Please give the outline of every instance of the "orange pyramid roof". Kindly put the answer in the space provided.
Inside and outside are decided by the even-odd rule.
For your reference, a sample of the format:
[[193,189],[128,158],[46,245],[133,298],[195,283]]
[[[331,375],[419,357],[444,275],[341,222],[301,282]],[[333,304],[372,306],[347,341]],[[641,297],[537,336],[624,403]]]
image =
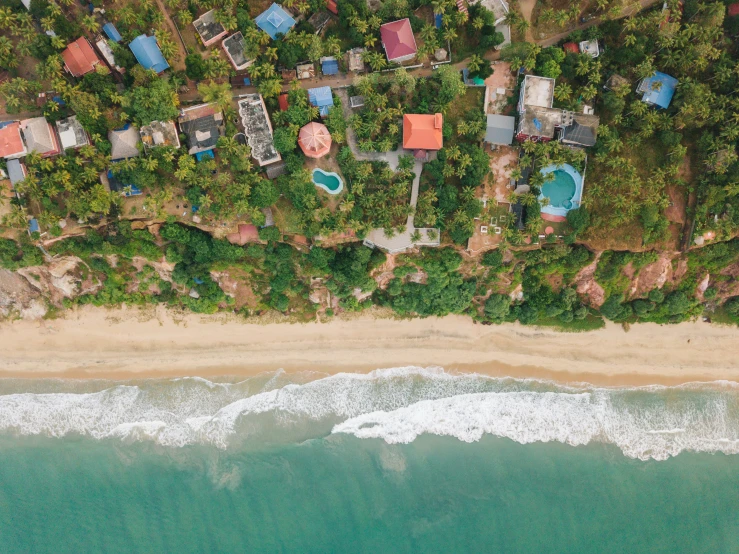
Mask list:
[[411,150],[440,150],[443,146],[443,137],[442,133],[443,119],[442,114],[438,113],[436,114],[405,114],[403,120],[403,148]]
[[298,143],[305,155],[314,158],[318,158],[327,154],[331,148],[332,140],[331,136],[326,126],[320,123],[312,122],[301,128],[298,139]]

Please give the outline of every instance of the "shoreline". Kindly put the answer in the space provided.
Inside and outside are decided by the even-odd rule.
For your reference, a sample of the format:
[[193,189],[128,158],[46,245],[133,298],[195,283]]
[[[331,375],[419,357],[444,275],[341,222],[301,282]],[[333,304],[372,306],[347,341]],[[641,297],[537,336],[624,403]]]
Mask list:
[[207,316],[177,314],[161,307],[147,309],[129,308],[111,309],[87,307],[69,312],[57,320],[4,322],[0,326],[0,378],[139,379],[191,376],[210,377],[246,377],[282,369],[288,372],[312,371],[322,375],[343,372],[366,372],[381,368],[409,366],[439,366],[448,371],[475,372],[497,377],[536,378],[566,383],[583,382],[604,386],[675,385],[692,381],[739,380],[739,329],[697,322],[666,326],[642,324],[632,326],[628,332],[618,325],[610,323],[603,329],[582,333],[568,333],[517,324],[482,326],[463,316],[403,320],[378,317],[373,311],[349,319],[336,318],[326,323],[251,323],[230,313]]

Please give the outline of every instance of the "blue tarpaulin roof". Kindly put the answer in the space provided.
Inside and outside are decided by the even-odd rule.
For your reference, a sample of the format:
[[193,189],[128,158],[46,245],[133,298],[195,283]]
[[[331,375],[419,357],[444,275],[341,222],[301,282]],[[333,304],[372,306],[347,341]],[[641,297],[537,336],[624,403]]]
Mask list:
[[113,24],[109,22],[104,25],[103,28],[104,33],[108,36],[108,38],[116,42],[120,42],[122,39],[121,35]]
[[435,14],[435,19],[434,17],[435,25],[435,26],[437,29],[441,29],[442,27],[442,14]]
[[[109,169],[107,172],[107,175],[111,190],[122,193],[126,197],[134,196],[142,194],[141,190],[135,185],[131,184],[125,184],[120,181],[115,175],[114,177],[113,171]],[[130,187],[130,190],[127,189]]]
[[195,156],[197,161],[201,161],[204,159],[214,159],[214,153],[212,149],[208,150],[204,150],[206,151],[196,153]]
[[154,36],[149,36],[142,34],[134,39],[129,45],[130,48],[137,60],[144,68],[153,70],[159,74],[170,67],[163,56]]
[[337,74],[339,69],[338,62],[336,59],[327,59],[322,62],[322,73],[326,75],[333,75]]
[[39,224],[37,220],[34,218],[29,221],[29,232],[33,233],[34,232],[39,232],[40,230]]
[[661,72],[657,72],[652,76],[647,78],[642,81],[639,86],[639,91],[643,92],[642,100],[648,103],[659,107],[665,109],[669,106],[674,95],[678,82],[676,78]]
[[322,117],[328,116],[329,108],[334,105],[331,89],[329,86],[315,88],[309,89],[308,88],[309,100],[312,105],[320,108],[319,112]]
[[280,5],[273,3],[267,10],[255,18],[254,22],[258,27],[269,35],[272,39],[276,38],[278,34],[284,35],[295,25],[295,21]]

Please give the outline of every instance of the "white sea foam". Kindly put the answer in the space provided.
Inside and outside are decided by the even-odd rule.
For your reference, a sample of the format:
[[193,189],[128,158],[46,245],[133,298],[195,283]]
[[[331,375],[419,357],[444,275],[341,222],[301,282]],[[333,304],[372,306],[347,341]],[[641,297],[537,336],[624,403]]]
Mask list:
[[734,382],[691,384],[680,387],[647,387],[627,389],[561,386],[545,381],[491,378],[482,375],[449,373],[439,368],[406,367],[379,370],[366,374],[340,374],[294,384],[283,371],[238,383],[216,383],[200,378],[155,380],[135,385],[116,385],[95,393],[2,394],[0,388],[0,434],[59,436],[74,434],[100,439],[151,441],[170,447],[207,443],[226,449],[235,436],[247,441],[265,425],[288,427],[307,423],[321,437],[333,427],[333,433],[346,433],[362,438],[378,438],[390,443],[410,443],[423,433],[450,436],[466,442],[479,441],[484,434],[509,438],[520,443],[557,441],[574,446],[598,441],[617,445],[628,457],[662,460],[684,451],[739,453],[739,392]]

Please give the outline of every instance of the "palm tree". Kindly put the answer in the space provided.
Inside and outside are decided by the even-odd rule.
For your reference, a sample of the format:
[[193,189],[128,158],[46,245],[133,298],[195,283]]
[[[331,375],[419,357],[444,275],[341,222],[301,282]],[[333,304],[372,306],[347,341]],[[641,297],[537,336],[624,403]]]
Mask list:
[[469,57],[467,64],[467,67],[470,73],[473,74],[477,73],[483,66],[484,62],[483,58],[476,54],[474,54]]
[[232,101],[232,95],[230,83],[216,83],[211,80],[207,83],[198,83],[198,91],[201,95],[205,103],[214,103],[222,110],[230,106]]
[[86,30],[91,33],[96,33],[100,30],[100,25],[96,18],[92,15],[87,15],[82,18],[81,23]]

